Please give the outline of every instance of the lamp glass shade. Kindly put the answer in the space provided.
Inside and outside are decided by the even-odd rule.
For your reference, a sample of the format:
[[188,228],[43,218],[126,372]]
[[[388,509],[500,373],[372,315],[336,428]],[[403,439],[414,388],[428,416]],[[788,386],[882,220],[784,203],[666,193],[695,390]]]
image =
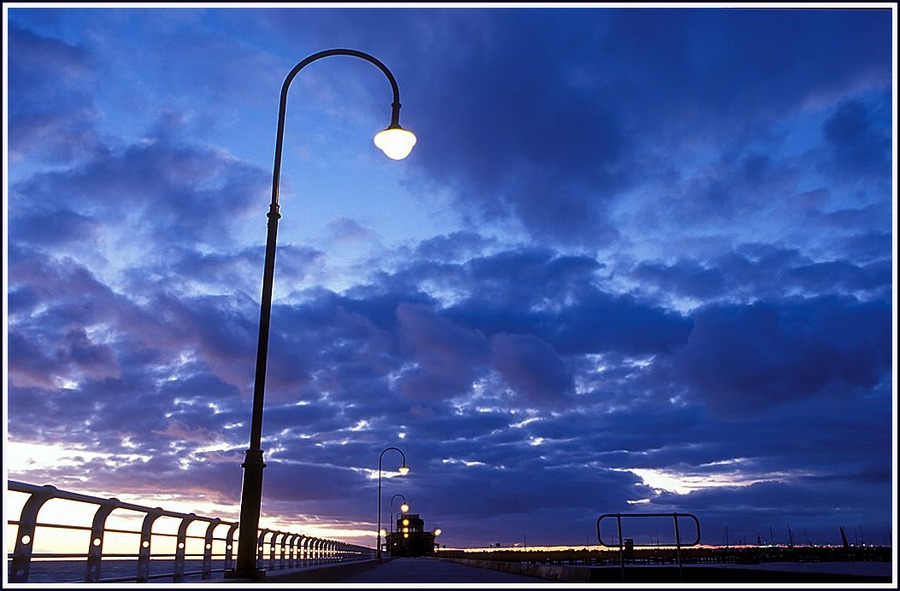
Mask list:
[[380,131],[374,138],[375,145],[379,148],[390,158],[396,160],[402,160],[408,156],[416,142],[416,136],[411,132],[399,127],[393,127]]
[[407,513],[409,510],[409,505],[405,503],[400,506],[400,511],[403,513]]
[[405,465],[402,465],[398,470],[401,476],[406,476],[409,472],[409,467]]

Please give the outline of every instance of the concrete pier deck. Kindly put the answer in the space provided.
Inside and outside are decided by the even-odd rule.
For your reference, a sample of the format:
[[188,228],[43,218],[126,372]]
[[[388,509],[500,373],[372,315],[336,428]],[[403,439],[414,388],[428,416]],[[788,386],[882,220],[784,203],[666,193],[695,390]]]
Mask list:
[[516,584],[547,583],[544,579],[530,576],[453,563],[433,558],[407,558],[389,558],[382,561],[375,560],[292,572],[274,572],[266,575],[266,582],[281,583],[299,582],[320,583],[360,583],[364,584],[393,583],[512,583]]
[[[443,559],[421,557],[377,559],[266,573],[264,583],[336,583],[358,584],[431,583],[507,584],[564,583],[720,583],[892,583],[892,564],[883,562],[861,563],[771,563],[756,565],[684,565],[683,570],[674,565],[644,566],[628,565],[624,570],[618,567],[544,565],[495,561]],[[226,582],[246,582],[250,581],[226,580]]]
[[524,575],[485,569],[445,561],[433,558],[397,558],[386,561],[380,565],[340,580],[341,583],[505,583],[527,584],[532,583],[546,583],[543,579]]

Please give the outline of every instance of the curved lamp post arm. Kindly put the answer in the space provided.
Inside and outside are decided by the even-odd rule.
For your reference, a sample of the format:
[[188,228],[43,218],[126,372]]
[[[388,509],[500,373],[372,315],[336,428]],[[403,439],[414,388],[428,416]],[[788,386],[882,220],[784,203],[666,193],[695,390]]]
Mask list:
[[236,569],[228,574],[233,577],[257,578],[256,558],[253,545],[250,541],[256,539],[261,508],[262,474],[265,466],[261,447],[263,407],[272,298],[278,221],[280,217],[279,206],[280,172],[282,157],[287,96],[291,82],[302,69],[313,62],[329,56],[344,55],[363,59],[377,66],[387,77],[393,92],[391,123],[387,129],[379,133],[376,139],[387,131],[393,132],[388,141],[399,136],[404,148],[395,153],[382,142],[375,142],[390,158],[397,159],[404,157],[415,143],[415,136],[401,128],[399,124],[399,112],[400,106],[398,85],[393,75],[383,63],[369,54],[351,49],[333,49],[315,53],[298,63],[287,76],[282,87],[278,118],[272,188],[272,198],[268,214],[267,235],[260,314],[259,333],[251,421],[250,445],[245,455],[240,518],[239,542]]
[[401,474],[404,475],[408,472],[408,468],[405,455],[403,451],[396,447],[388,447],[381,452],[379,459],[379,471],[381,473],[383,456],[387,451],[394,450],[400,453],[402,458],[402,464],[400,468]]
[[378,473],[377,516],[376,554],[380,559],[381,555],[381,485],[382,463],[383,457],[386,452],[392,450],[396,451],[400,453],[403,461],[400,471],[401,475],[405,475],[409,470],[404,452],[396,447],[388,447],[383,450],[379,456]]
[[393,96],[391,122],[388,128],[399,128],[399,114],[401,106],[399,94],[399,88],[395,78],[388,68],[379,59],[360,51],[349,49],[331,49],[316,53],[299,62],[290,72],[287,76],[282,87],[279,110],[273,178],[272,202],[277,208],[279,195],[280,173],[287,100],[289,87],[296,76],[302,69],[313,62],[323,58],[338,55],[345,55],[363,59],[377,66],[387,77],[392,89]]
[[385,75],[391,85],[393,96],[391,122],[388,129],[399,129],[399,113],[401,106],[398,85],[395,78],[388,68],[378,59],[361,51],[349,49],[332,49],[316,53],[299,62],[286,77],[281,90],[274,160],[271,201],[268,216],[268,225],[267,244],[264,274],[261,317],[254,392],[254,405],[251,428],[251,441],[261,440],[263,395],[264,388],[273,284],[275,250],[279,212],[280,178],[288,91],[293,80],[304,67],[322,58],[338,55],[344,55],[361,58],[377,66]]
[[397,493],[392,496],[390,502],[391,508],[391,510],[393,506],[393,502],[395,498],[399,497],[403,499],[404,504],[407,504],[408,502],[406,498],[403,494]]
[[394,532],[394,500],[398,497],[403,498],[403,503],[400,507],[400,512],[396,514],[399,515],[409,510],[409,501],[406,500],[406,497],[399,493],[398,493],[391,497],[391,514],[390,518],[391,522],[391,540],[387,541],[391,549],[391,556],[394,556],[394,544],[393,540]]

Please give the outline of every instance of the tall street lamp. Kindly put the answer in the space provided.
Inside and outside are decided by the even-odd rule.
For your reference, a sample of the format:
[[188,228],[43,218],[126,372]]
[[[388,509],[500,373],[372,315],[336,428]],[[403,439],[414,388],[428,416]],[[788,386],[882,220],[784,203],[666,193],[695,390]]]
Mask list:
[[409,513],[409,505],[407,500],[404,495],[397,493],[392,496],[390,502],[390,527],[391,537],[389,538],[390,542],[387,544],[391,546],[391,555],[393,555],[393,546],[394,542],[393,535],[394,530],[393,529],[394,522],[393,511],[393,503],[395,498],[399,497],[403,499],[403,503],[399,506],[399,513]]
[[267,237],[262,292],[258,344],[251,424],[250,442],[243,464],[243,481],[240,517],[239,542],[236,569],[228,574],[233,577],[256,578],[265,572],[256,569],[257,534],[259,525],[264,462],[261,441],[263,406],[276,246],[277,227],[280,216],[278,202],[286,106],[289,87],[294,78],[304,67],[322,58],[341,55],[360,58],[377,66],[387,77],[393,92],[392,111],[390,125],[375,136],[374,142],[390,158],[400,160],[408,155],[416,141],[414,134],[402,128],[399,123],[399,111],[401,107],[398,86],[393,75],[381,61],[366,53],[350,49],[332,49],[316,53],[299,62],[286,77],[281,91],[276,140],[271,202],[268,214]]
[[406,460],[405,455],[402,450],[396,447],[388,447],[383,450],[379,457],[378,479],[377,510],[377,538],[376,553],[378,558],[381,559],[381,538],[382,534],[381,523],[381,488],[382,466],[382,460],[384,455],[387,451],[394,450],[400,453],[402,458],[402,464],[398,470],[401,476],[405,476],[409,471]]

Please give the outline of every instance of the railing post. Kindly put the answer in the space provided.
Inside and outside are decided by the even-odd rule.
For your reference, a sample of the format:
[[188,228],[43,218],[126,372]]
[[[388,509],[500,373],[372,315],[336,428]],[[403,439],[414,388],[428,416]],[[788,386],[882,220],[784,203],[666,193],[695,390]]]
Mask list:
[[214,531],[221,523],[221,519],[217,518],[213,520],[211,520],[207,528],[204,540],[204,547],[202,573],[201,578],[204,580],[211,578],[212,566],[212,558],[214,539]]
[[184,576],[185,557],[186,551],[186,537],[187,529],[190,523],[195,520],[195,515],[192,513],[184,517],[182,520],[177,533],[175,558],[174,563],[173,582],[179,583],[183,582]]
[[99,505],[94,515],[92,526],[85,572],[85,581],[90,583],[99,582],[102,557],[102,551],[105,528],[105,522],[110,513],[119,506],[119,501],[113,498]]
[[616,513],[619,548],[619,558],[621,573],[621,581],[625,583],[625,576],[624,553],[622,530],[622,519],[621,513]]
[[290,536],[288,544],[288,568],[292,568],[296,566],[297,556],[297,547],[296,545],[298,540],[299,534],[294,533]]
[[50,485],[44,485],[39,491],[33,492],[24,505],[20,516],[14,552],[8,575],[10,582],[23,583],[28,581],[32,553],[34,545],[37,516],[44,503],[56,495],[57,489]]
[[226,535],[225,548],[224,568],[226,572],[233,570],[234,562],[234,537],[239,525],[238,523],[232,523]]
[[[275,568],[276,540],[278,536],[278,531],[270,531],[269,533],[270,537],[269,539],[268,566],[268,570],[274,570]],[[265,546],[265,540],[261,543]],[[264,558],[264,560],[263,565],[267,564],[266,563]],[[265,555],[265,551],[263,554]]]
[[152,527],[155,520],[159,518],[163,511],[160,507],[154,510],[148,511],[143,520],[140,538],[140,544],[138,558],[136,582],[141,583],[149,582],[152,535]]
[[674,526],[676,547],[676,558],[679,570],[680,581],[683,582],[683,571],[681,553],[681,544],[679,527],[678,518],[678,513],[673,513]]
[[309,536],[304,536],[301,542],[301,556],[302,566],[308,566],[310,563],[309,557],[310,547],[312,540]]
[[284,532],[281,537],[280,550],[279,568],[282,569],[286,568],[287,539],[290,534],[286,532]]
[[282,535],[281,532],[273,531],[271,535],[269,547],[269,567],[272,571],[276,569],[276,561],[278,540],[280,539]]
[[270,530],[264,529],[257,531],[256,548],[256,557],[255,568],[259,568],[260,564],[264,564],[264,540],[266,533]]

